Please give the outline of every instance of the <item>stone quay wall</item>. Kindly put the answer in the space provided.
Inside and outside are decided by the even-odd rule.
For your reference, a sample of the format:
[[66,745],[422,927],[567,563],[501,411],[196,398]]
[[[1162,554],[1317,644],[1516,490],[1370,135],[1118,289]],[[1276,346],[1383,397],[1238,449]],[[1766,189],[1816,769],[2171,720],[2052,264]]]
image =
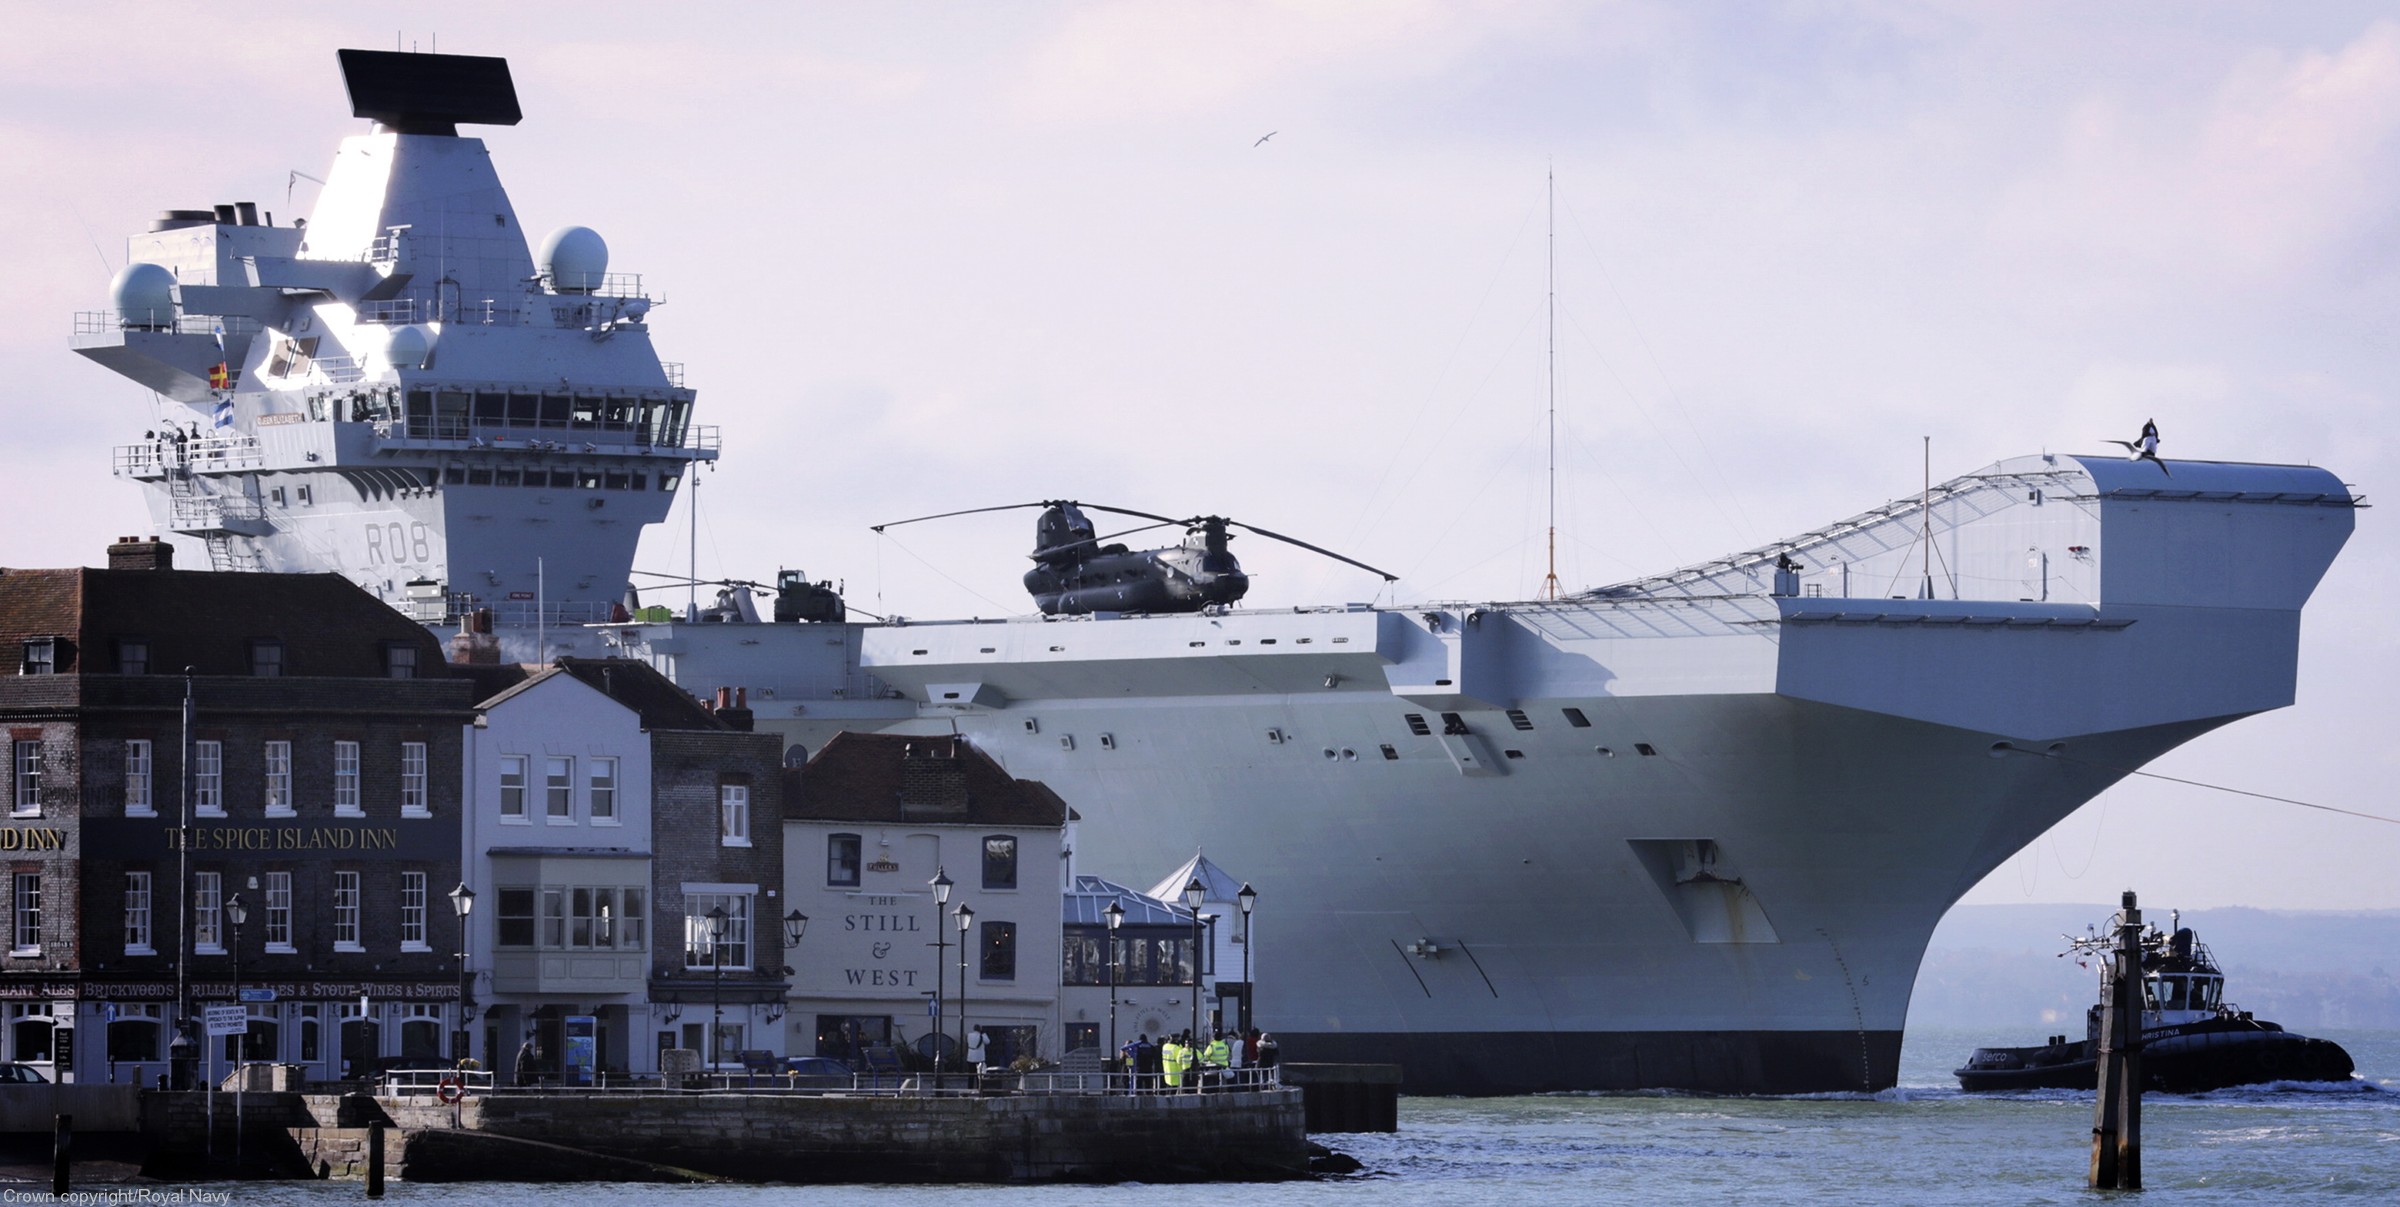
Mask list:
[[624,1093],[569,1095],[498,1095],[481,1100],[477,1121],[487,1134],[589,1149],[746,1181],[809,1183],[1277,1180],[1307,1176],[1309,1153],[1302,1096],[1295,1090],[1272,1090],[1198,1095],[935,1097]]
[[[386,1123],[386,1167],[394,1181],[672,1180],[691,1173],[741,1181],[790,1183],[969,1182],[1269,1181],[1308,1177],[1310,1152],[1302,1092],[1281,1089],[1200,1094],[924,1096],[756,1093],[591,1092],[476,1095],[454,1108],[422,1096],[391,1098],[286,1094],[248,1094],[242,1129],[243,1163],[252,1176],[361,1176],[367,1125]],[[149,1091],[142,1098],[153,1173],[203,1176],[222,1169],[235,1143],[230,1095],[220,1094],[212,1150],[202,1094]]]

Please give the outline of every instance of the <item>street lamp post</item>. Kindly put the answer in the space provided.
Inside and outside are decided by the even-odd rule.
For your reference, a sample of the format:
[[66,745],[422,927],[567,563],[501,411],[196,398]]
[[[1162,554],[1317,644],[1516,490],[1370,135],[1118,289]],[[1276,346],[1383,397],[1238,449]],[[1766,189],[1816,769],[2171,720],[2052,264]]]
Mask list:
[[1107,962],[1110,999],[1110,1013],[1109,1048],[1105,1058],[1113,1060],[1118,1058],[1117,1017],[1117,935],[1126,914],[1120,902],[1113,900],[1103,912],[1106,923]]
[[459,1025],[453,1036],[452,1058],[454,1065],[471,1056],[470,1024],[473,1016],[472,979],[469,963],[472,944],[469,926],[475,894],[462,880],[448,895],[460,926],[459,949],[457,955],[460,983],[459,1010]]
[[959,962],[959,1016],[957,1042],[962,1061],[966,1053],[968,956],[971,945],[968,938],[974,915],[971,906],[962,903],[955,912],[956,922],[960,935],[961,956]]
[[[789,962],[792,950],[796,948],[804,934],[809,920],[806,915],[795,908],[783,918],[785,959],[783,974],[787,976],[794,975],[794,971]],[[770,1017],[769,1022],[779,1021],[777,1017]]]
[[712,1019],[710,1039],[710,1069],[712,1074],[718,1073],[721,1060],[721,1032],[722,948],[729,917],[723,905],[718,903],[707,914],[711,944],[712,970]]
[[1191,1042],[1196,1045],[1200,1042],[1200,1000],[1203,963],[1202,942],[1202,923],[1199,908],[1205,898],[1206,888],[1196,876],[1187,883],[1181,894],[1182,901],[1191,912],[1193,929],[1191,957],[1193,969]]
[[196,913],[191,893],[190,875],[192,768],[196,719],[193,666],[183,670],[184,692],[179,760],[179,813],[176,833],[178,914],[175,958],[176,992],[174,1034],[169,1046],[171,1086],[178,1091],[193,1089],[199,1040],[188,973],[188,960],[194,951],[192,929]]
[[1252,1025],[1252,1001],[1254,990],[1251,980],[1251,944],[1250,918],[1256,903],[1257,893],[1251,885],[1245,882],[1236,897],[1242,921],[1243,971],[1243,990],[1236,1038],[1246,1036]]
[[937,866],[937,876],[928,882],[936,905],[935,924],[937,953],[932,1034],[936,1039],[932,1042],[935,1073],[939,1076],[943,1063],[938,1041],[941,1024],[943,988],[947,974],[947,935],[943,915],[954,884],[946,875],[946,871]]
[[246,917],[246,907],[238,891],[225,902],[224,911],[232,930],[232,996],[235,1004],[245,1012],[245,1031],[234,1036],[235,1058],[236,1106],[235,1167],[237,1177],[242,1166],[242,1128],[245,1080],[243,1073],[243,1059],[246,1055],[247,1039],[246,1005],[242,1005],[240,964],[242,927]]

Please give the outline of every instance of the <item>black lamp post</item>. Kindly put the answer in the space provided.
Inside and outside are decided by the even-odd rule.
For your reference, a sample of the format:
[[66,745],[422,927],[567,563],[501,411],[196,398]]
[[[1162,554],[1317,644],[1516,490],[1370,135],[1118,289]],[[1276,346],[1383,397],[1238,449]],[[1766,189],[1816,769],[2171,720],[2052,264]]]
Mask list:
[[473,1013],[472,982],[469,961],[472,943],[469,925],[475,894],[462,880],[448,895],[460,927],[460,941],[457,955],[460,981],[459,1011],[460,1027],[454,1032],[452,1059],[454,1064],[471,1056],[470,1027]]
[[[232,970],[232,997],[237,1005],[241,1002],[240,980],[241,931],[248,912],[238,891],[225,901],[223,908],[226,920],[231,927],[232,945],[230,949]],[[246,1032],[236,1037],[235,1050],[236,1070],[238,1074],[247,1038]]]
[[246,1083],[243,1068],[248,1038],[246,1008],[242,1003],[240,966],[241,930],[248,911],[238,891],[225,902],[224,911],[232,930],[232,996],[237,1007],[244,1011],[244,1030],[234,1035],[236,1096],[235,1167],[238,1173],[242,1166],[243,1092]]
[[[940,1031],[943,990],[947,973],[947,935],[943,915],[954,884],[943,869],[937,866],[937,876],[928,882],[936,904],[935,928],[937,940],[936,982],[933,995],[934,1003],[932,1034],[938,1037]],[[937,1040],[933,1045],[934,1072],[939,1073],[943,1063]]]
[[1242,922],[1243,972],[1243,990],[1236,1037],[1246,1036],[1252,1025],[1252,1001],[1254,990],[1251,980],[1251,961],[1250,918],[1259,894],[1246,882],[1236,895]]
[[968,938],[974,915],[971,906],[962,903],[955,912],[956,922],[960,935],[961,956],[959,962],[959,1016],[957,1042],[962,1061],[966,1053],[968,956],[971,945]]
[[1125,913],[1120,902],[1113,900],[1103,912],[1107,930],[1107,961],[1110,998],[1110,1021],[1108,1059],[1116,1059],[1118,1052],[1117,1019],[1117,933],[1122,924]]
[[1191,1041],[1196,1046],[1200,1041],[1200,1002],[1202,965],[1202,924],[1199,908],[1205,898],[1206,888],[1196,876],[1187,883],[1181,894],[1182,901],[1191,912],[1193,929],[1191,959],[1193,967]]
[[718,903],[707,914],[711,944],[712,970],[712,1019],[710,1039],[710,1067],[712,1074],[717,1071],[721,1058],[721,1029],[722,947],[729,916],[723,905]]
[[[786,976],[795,974],[789,963],[790,952],[796,948],[804,934],[809,920],[804,913],[794,909],[783,918],[786,960],[783,971]],[[782,1011],[771,1011],[770,1022],[779,1021]]]

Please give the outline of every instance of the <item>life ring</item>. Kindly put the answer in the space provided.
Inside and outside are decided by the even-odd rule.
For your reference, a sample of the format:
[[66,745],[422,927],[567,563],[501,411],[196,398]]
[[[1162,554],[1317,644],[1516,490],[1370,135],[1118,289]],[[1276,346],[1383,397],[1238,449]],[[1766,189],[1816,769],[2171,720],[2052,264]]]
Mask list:
[[464,1086],[457,1077],[444,1076],[439,1082],[437,1088],[437,1097],[443,1104],[455,1104],[461,1101],[464,1095]]

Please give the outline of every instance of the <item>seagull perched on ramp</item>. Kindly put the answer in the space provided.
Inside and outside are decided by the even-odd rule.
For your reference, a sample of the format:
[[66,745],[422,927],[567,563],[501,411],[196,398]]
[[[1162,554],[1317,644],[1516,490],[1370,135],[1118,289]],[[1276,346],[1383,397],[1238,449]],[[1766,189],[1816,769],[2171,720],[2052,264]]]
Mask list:
[[2154,419],[2146,421],[2137,441],[2110,440],[2106,441],[2125,447],[2133,454],[2132,459],[2148,461],[2157,466],[2168,477],[2173,476],[2158,455],[2157,450],[2160,440]]
[[1271,131],[1256,140],[1253,145],[1256,147],[1262,145],[1274,136],[1280,131]]

